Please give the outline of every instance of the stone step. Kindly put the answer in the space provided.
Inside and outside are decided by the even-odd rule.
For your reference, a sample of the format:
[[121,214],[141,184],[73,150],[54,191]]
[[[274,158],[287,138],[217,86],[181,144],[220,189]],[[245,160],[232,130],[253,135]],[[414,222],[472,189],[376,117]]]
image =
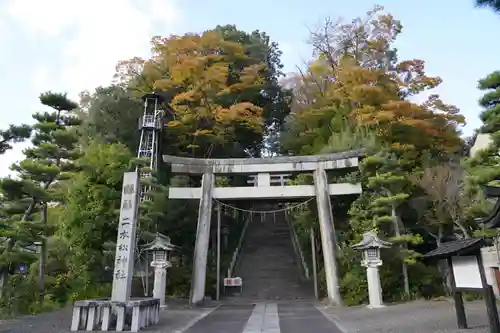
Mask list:
[[241,260],[236,273],[243,278],[243,293],[236,297],[242,300],[282,300],[313,299],[312,286],[304,285],[300,280],[299,270],[292,244],[289,226],[282,216],[277,215],[275,221],[267,215],[265,221],[255,220],[250,224],[246,234],[241,254]]

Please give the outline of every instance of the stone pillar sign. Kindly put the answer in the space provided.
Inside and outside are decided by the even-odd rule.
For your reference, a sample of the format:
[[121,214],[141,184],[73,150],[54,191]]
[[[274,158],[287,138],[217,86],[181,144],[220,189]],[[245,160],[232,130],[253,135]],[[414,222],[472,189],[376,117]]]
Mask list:
[[369,308],[377,308],[384,307],[382,297],[382,291],[379,273],[379,268],[382,264],[382,260],[380,258],[380,249],[389,247],[393,244],[379,239],[376,233],[372,231],[364,233],[362,242],[352,245],[353,248],[363,251],[363,257],[362,264],[367,270],[367,276],[369,299]]
[[112,295],[111,300],[117,302],[125,302],[129,300],[130,296],[132,279],[134,267],[134,255],[136,239],[136,230],[138,214],[139,192],[139,176],[138,172],[128,172],[124,174],[123,183],[118,230],[113,278]]

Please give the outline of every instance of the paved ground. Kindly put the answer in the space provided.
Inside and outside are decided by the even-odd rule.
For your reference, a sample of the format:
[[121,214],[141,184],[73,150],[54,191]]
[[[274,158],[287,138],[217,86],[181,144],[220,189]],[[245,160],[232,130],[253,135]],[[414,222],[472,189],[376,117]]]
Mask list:
[[307,332],[322,333],[343,333],[330,321],[311,303],[297,302],[295,303],[282,304],[272,303],[258,303],[255,305],[229,305],[220,307],[182,333],[290,333],[303,333]]
[[[70,333],[69,329],[71,321],[71,309],[66,309],[36,316],[28,316],[22,317],[16,320],[0,322],[0,333]],[[151,327],[143,331],[151,333],[179,333],[184,332],[187,327],[191,326],[193,322],[197,321],[210,313],[215,308],[206,308],[202,309],[196,308],[184,308],[176,307],[167,311],[161,311],[160,321],[161,325]]]
[[489,333],[487,317],[484,301],[470,302],[466,303],[466,313],[469,329],[463,330],[459,330],[457,327],[454,305],[451,300],[445,300],[441,301],[417,301],[401,304],[391,305],[381,309],[369,309],[363,306],[337,309],[336,308],[318,307],[324,313],[342,329],[344,333],[454,333]]
[[[172,308],[162,312],[160,325],[143,331],[153,333],[276,333],[302,333],[310,331],[316,333],[341,333],[332,322],[327,319],[312,303],[294,303],[290,304],[263,303],[241,305],[231,304],[208,308]],[[70,325],[71,311],[67,310],[62,310],[51,313],[35,316],[23,317],[17,320],[0,323],[0,332],[19,333],[39,332],[44,333],[67,333]]]
[[[174,306],[161,313],[161,324],[144,331],[152,333],[306,333],[462,333],[488,333],[486,310],[483,302],[466,303],[466,311],[470,330],[458,330],[453,305],[450,301],[438,301],[430,302],[418,301],[409,303],[389,306],[381,309],[371,310],[364,307],[336,308],[320,306],[305,302],[241,304],[230,304],[200,308],[191,308],[180,306]],[[31,332],[48,333],[68,333],[71,315],[70,310],[62,310],[47,314],[24,317],[11,321],[0,322],[0,333],[27,333]]]

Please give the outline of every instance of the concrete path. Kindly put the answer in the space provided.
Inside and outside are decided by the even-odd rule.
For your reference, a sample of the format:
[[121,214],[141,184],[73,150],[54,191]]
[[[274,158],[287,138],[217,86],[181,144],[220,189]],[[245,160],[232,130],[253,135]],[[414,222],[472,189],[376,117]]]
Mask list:
[[[58,333],[70,333],[69,328],[70,328],[72,312],[70,308],[32,316],[23,316],[13,320],[7,320],[0,322],[0,333]],[[148,328],[145,332],[152,333],[179,333],[183,332],[194,324],[213,312],[216,307],[202,308],[174,307],[160,312],[160,324]]]
[[[262,302],[254,304],[242,304],[208,305],[204,308],[192,307],[172,304],[170,308],[161,312],[160,324],[149,328],[143,332],[156,333],[322,333],[472,333],[489,333],[484,302],[466,302],[466,313],[470,329],[466,330],[458,330],[452,301],[416,301],[403,304],[391,305],[381,309],[371,310],[363,306],[341,308],[318,306],[311,302]],[[0,333],[27,333],[31,332],[52,333],[68,333],[71,319],[71,308],[35,316],[27,316],[12,320],[0,321]]]
[[[143,332],[155,333],[305,333],[309,332],[320,333],[343,333],[316,308],[313,303],[290,302],[285,303],[262,302],[254,304],[239,304],[213,305],[205,308],[174,306],[160,313],[160,325],[150,327]],[[26,333],[30,332],[53,333],[68,333],[71,319],[71,309],[65,309],[35,316],[27,316],[12,320],[0,322],[0,333]]]
[[323,333],[343,333],[330,321],[311,303],[298,303],[262,303],[243,305],[225,305],[220,307],[191,326],[181,333],[302,333],[306,332]]

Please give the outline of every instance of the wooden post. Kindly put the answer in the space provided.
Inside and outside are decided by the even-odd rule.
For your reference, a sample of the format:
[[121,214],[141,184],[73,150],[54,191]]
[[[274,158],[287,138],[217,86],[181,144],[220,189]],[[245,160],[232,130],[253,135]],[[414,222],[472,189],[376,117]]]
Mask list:
[[493,291],[492,286],[488,285],[484,268],[482,257],[480,250],[476,256],[480,275],[482,285],[484,293],[486,306],[488,317],[489,324],[491,333],[500,333],[500,326],[498,313],[496,304],[496,300]]
[[311,244],[312,258],[313,278],[314,289],[315,299],[319,299],[318,289],[317,276],[317,272],[316,251],[316,242],[315,237],[314,230],[312,227],[310,230],[310,238]]
[[149,264],[148,259],[148,255],[147,251],[144,255],[145,259],[144,258],[145,266],[145,272],[146,276],[145,283],[145,297],[148,297],[149,295]]
[[467,322],[462,294],[456,290],[456,284],[454,274],[452,260],[452,256],[447,258],[448,267],[450,274],[450,279],[455,308],[457,319],[458,329],[467,329]]
[[221,248],[221,207],[220,203],[217,203],[217,270],[216,268],[217,273],[217,277],[216,296],[216,300],[220,300],[220,270]]

